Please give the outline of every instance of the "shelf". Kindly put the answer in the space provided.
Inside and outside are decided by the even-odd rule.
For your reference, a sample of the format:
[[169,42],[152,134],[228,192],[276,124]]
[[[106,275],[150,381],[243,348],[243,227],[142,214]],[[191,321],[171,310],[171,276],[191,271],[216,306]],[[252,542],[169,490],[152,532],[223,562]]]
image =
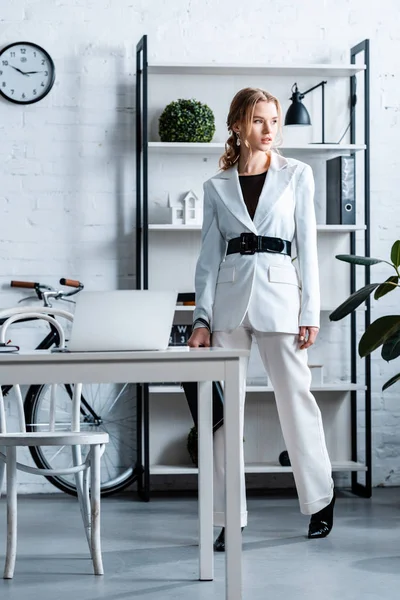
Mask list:
[[195,466],[187,465],[150,465],[150,475],[176,475],[193,474],[197,474],[198,470]]
[[[176,305],[175,312],[194,312],[196,306],[192,305]],[[339,304],[333,307],[327,307],[321,306],[320,310],[321,314],[323,312],[333,312],[339,305]],[[366,311],[366,307],[364,304],[363,306],[359,306],[355,311],[356,312],[364,312]]]
[[354,75],[365,70],[365,65],[345,64],[326,64],[272,65],[258,64],[260,65],[228,64],[223,65],[217,64],[178,64],[160,63],[158,64],[148,65],[148,74],[173,75],[243,75],[250,78],[252,75],[265,76],[307,76],[311,75],[321,77],[345,77]]
[[[339,302],[336,306],[332,307],[322,307],[320,308],[320,312],[333,312],[340,304]],[[366,310],[366,306],[364,305],[356,308],[354,312],[365,312]]]
[[[150,475],[174,475],[197,474],[199,470],[193,465],[150,465]],[[282,467],[281,465],[274,463],[250,463],[245,465],[245,473],[288,473],[292,472],[292,467]],[[364,464],[352,461],[332,461],[332,471],[338,472],[345,471],[367,471],[367,468]]]
[[[165,153],[192,154],[211,154],[215,153],[222,154],[226,145],[222,142],[198,143],[174,142],[156,142],[149,142],[148,147],[150,151]],[[287,146],[283,146],[278,148],[286,153],[325,154],[341,154],[365,150],[367,146],[358,144],[319,144],[307,144]]]
[[169,153],[187,153],[194,154],[207,152],[207,154],[218,153],[222,153],[224,150],[224,144],[219,142],[202,143],[170,142],[149,142],[148,145],[149,151],[153,151]]
[[156,393],[160,394],[161,393],[165,394],[176,393],[183,393],[183,388],[177,385],[149,385],[149,392],[152,393]]
[[344,233],[356,231],[361,230],[366,230],[366,225],[357,225],[326,224],[317,224],[317,232],[336,233]]
[[[245,465],[245,473],[285,473],[292,472],[292,467],[283,467],[279,464],[273,463],[250,463]],[[366,471],[367,469],[364,464],[351,461],[332,461],[332,470],[337,472],[342,471]]]
[[[175,311],[176,312],[192,312],[195,310],[195,306],[191,305],[192,306],[185,306],[177,305]],[[338,304],[337,306],[331,307],[322,307],[320,308],[320,312],[333,312],[340,305]],[[357,308],[355,312],[364,312],[366,311],[366,307],[365,305]]]
[[[337,224],[333,225],[329,224],[317,224],[317,232],[336,233],[344,233],[367,229],[366,228],[366,225],[345,225]],[[149,230],[160,231],[201,231],[202,227],[202,224],[192,225],[170,224],[149,224]]]
[[[355,384],[342,382],[344,383],[317,385],[311,385],[311,392],[338,392],[361,391],[366,391],[366,386],[362,384]],[[169,385],[158,385],[154,384],[149,386],[149,392],[152,393],[164,394],[177,393],[183,393],[183,389],[179,386]],[[246,392],[251,393],[272,393],[273,391],[272,386],[264,386],[248,385],[246,388]]]
[[173,224],[149,224],[149,230],[172,231],[200,231],[203,226],[200,224],[193,225]]
[[[311,385],[311,392],[337,392],[343,391],[345,392],[359,390],[366,390],[366,386],[361,384],[341,383],[337,384]],[[251,393],[273,392],[272,386],[261,386],[251,385],[246,387],[246,392]]]

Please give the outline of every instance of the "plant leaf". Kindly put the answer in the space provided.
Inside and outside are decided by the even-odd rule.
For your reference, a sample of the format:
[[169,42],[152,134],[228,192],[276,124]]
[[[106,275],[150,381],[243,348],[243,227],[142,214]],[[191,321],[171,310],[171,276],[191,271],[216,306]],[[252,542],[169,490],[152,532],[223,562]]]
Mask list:
[[361,288],[352,294],[338,307],[328,316],[331,321],[337,321],[343,318],[355,310],[362,302],[366,300],[373,290],[382,285],[378,283],[373,283]]
[[[378,287],[375,292],[374,297],[377,300],[385,295],[390,292],[396,289],[396,286],[399,281],[399,277],[396,275],[392,276],[390,276],[387,280]],[[391,283],[387,284],[389,283],[387,282],[393,282]],[[396,285],[392,285],[392,284],[396,284]]]
[[400,355],[400,331],[399,331],[385,341],[382,347],[381,355],[383,359],[389,362],[390,361],[396,358]]
[[379,318],[369,325],[360,340],[358,349],[360,357],[364,357],[372,352],[385,342],[397,332],[400,330],[400,315],[390,315]]
[[336,259],[353,264],[368,266],[384,262],[382,259],[378,259],[374,258],[355,255],[336,255]]
[[384,391],[389,387],[395,383],[400,380],[400,373],[391,378],[383,385],[382,390],[383,391]]
[[391,251],[391,259],[395,267],[399,267],[400,263],[400,240],[397,240],[393,245]]

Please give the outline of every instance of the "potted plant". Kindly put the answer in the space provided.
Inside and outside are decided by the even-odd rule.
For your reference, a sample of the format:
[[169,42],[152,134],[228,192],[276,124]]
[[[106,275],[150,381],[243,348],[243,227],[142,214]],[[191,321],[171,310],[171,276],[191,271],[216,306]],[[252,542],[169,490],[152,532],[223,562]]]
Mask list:
[[[381,259],[352,255],[337,255],[336,258],[345,262],[356,265],[370,266],[380,263],[387,263],[394,269],[395,274],[388,277],[384,282],[368,284],[355,292],[344,302],[329,315],[330,321],[338,321],[351,313],[374,292],[374,297],[376,301],[399,286],[400,273],[399,269],[400,263],[400,239],[393,244],[391,251],[391,262]],[[359,342],[358,350],[360,357],[365,357],[382,345],[381,355],[384,360],[390,361],[400,356],[400,315],[387,315],[377,319],[367,327]],[[387,381],[382,388],[383,391],[400,380],[400,372]]]
[[159,135],[162,142],[200,142],[207,143],[211,141],[215,132],[215,121],[213,112],[207,105],[193,99],[179,99],[170,103],[166,106],[159,119]]

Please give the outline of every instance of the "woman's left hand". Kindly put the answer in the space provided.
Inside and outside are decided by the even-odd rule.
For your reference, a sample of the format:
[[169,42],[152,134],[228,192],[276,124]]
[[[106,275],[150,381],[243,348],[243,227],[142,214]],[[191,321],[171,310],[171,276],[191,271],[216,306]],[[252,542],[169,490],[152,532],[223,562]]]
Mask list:
[[319,327],[307,326],[301,326],[299,329],[299,338],[300,349],[306,349],[313,345],[315,341],[319,331]]

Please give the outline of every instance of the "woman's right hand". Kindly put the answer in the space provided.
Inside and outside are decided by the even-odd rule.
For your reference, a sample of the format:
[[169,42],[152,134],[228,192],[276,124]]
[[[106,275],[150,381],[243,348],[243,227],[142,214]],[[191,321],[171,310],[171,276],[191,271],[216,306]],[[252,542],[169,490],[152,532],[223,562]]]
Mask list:
[[210,332],[207,327],[197,327],[192,333],[188,341],[188,346],[192,348],[205,347],[210,347],[210,339],[211,337]]

